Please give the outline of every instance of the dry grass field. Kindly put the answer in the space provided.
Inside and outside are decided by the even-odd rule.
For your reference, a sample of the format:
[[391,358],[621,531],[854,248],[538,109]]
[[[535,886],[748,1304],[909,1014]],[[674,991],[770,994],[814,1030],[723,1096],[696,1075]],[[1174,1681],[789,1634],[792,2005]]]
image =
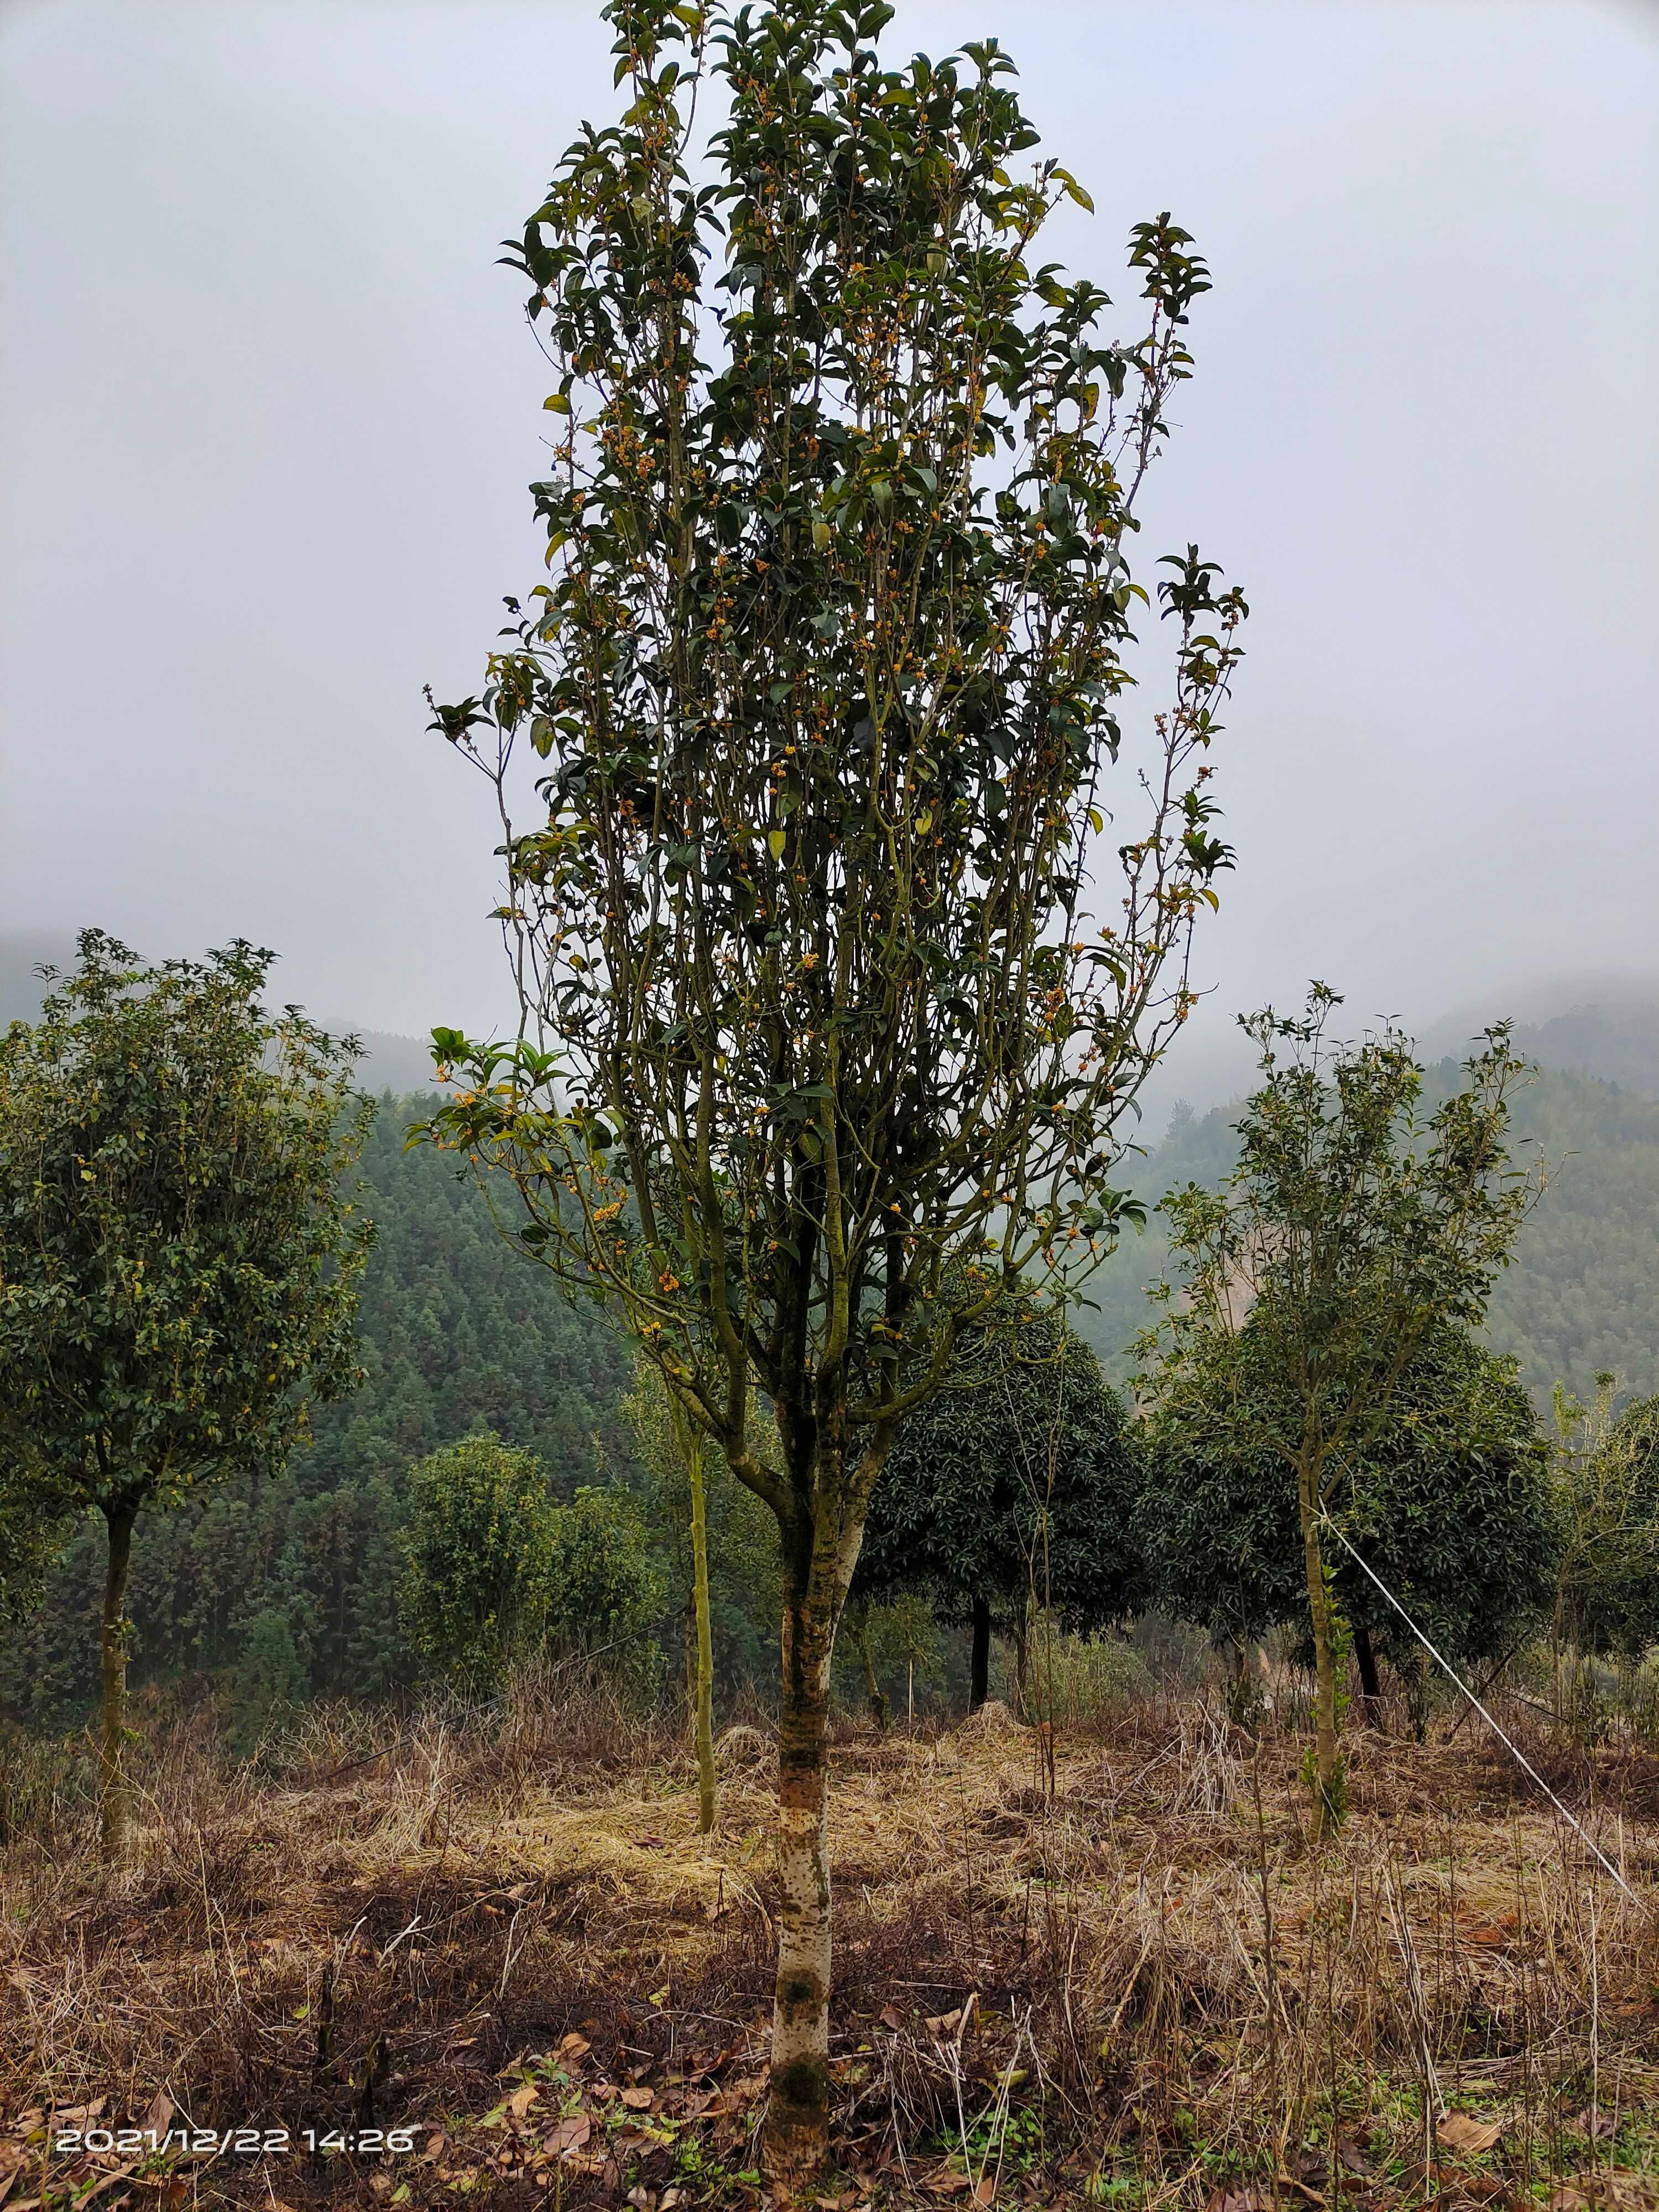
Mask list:
[[[1631,1884],[1625,1895],[1506,1757],[1469,1728],[1427,1747],[1352,1735],[1352,1818],[1334,1848],[1308,1850],[1295,1735],[1248,1736],[1195,1700],[1152,1703],[1049,1747],[995,1707],[951,1734],[845,1730],[835,1753],[836,2158],[815,2200],[840,2212],[917,2206],[1287,2208],[1659,2203],[1659,1930],[1654,1914],[1659,1763],[1634,1749],[1572,1749],[1533,1716],[1528,1748]],[[120,1877],[100,1874],[68,1771],[12,1753],[0,1899],[0,2206],[249,2206],[757,2207],[766,2199],[752,2157],[763,2096],[771,1927],[769,1748],[753,1729],[726,1738],[718,1832],[698,1838],[692,1773],[676,1742],[593,1704],[526,1693],[471,1722],[434,1712],[383,1751],[324,1717],[263,1766],[230,1771],[182,1725],[152,1752],[138,1858]],[[258,2149],[224,2148],[234,2129],[258,2131]]]

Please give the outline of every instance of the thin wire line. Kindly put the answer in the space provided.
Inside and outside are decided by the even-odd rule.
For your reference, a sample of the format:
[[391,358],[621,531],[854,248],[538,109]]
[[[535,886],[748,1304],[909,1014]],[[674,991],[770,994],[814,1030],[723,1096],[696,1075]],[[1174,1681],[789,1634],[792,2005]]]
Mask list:
[[1321,1520],[1406,1623],[1414,1635],[1559,1813],[1620,1889],[1636,1904],[1643,1904],[1642,1899],[1498,1722],[1408,1613],[1398,1598],[1387,1587],[1328,1512]]

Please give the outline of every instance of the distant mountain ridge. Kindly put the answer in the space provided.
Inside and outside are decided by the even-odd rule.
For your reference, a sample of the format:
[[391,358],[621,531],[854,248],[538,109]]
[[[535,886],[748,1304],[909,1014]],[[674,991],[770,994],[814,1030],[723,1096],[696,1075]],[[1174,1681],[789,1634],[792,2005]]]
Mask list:
[[1588,1074],[1651,1097],[1659,1097],[1659,1000],[1649,1005],[1610,1009],[1596,1005],[1580,1006],[1535,1025],[1518,1026],[1515,1034],[1517,1049],[1544,1068]]
[[[1495,1350],[1516,1355],[1525,1382],[1542,1406],[1558,1381],[1589,1398],[1598,1370],[1616,1374],[1623,1394],[1645,1396],[1659,1389],[1659,1102],[1638,1086],[1545,1062],[1544,1050],[1595,1048],[1600,1033],[1594,1021],[1577,1030],[1565,1016],[1520,1039],[1540,1063],[1540,1072],[1516,1097],[1513,1131],[1518,1163],[1546,1170],[1548,1187],[1522,1230],[1513,1263],[1494,1284],[1486,1332]],[[1154,1211],[1143,1234],[1130,1233],[1085,1286],[1091,1305],[1080,1327],[1117,1382],[1132,1371],[1131,1340],[1154,1319],[1146,1287],[1161,1276],[1169,1255],[1164,1219]],[[1230,1174],[1237,1158],[1236,1124],[1243,1101],[1237,1099],[1200,1115],[1175,1115],[1161,1139],[1124,1163],[1123,1177],[1150,1209],[1170,1190],[1194,1182],[1213,1189]],[[1449,1056],[1425,1066],[1425,1106],[1448,1095],[1465,1079],[1457,1059]],[[1542,1050],[1530,1040],[1546,1031]]]

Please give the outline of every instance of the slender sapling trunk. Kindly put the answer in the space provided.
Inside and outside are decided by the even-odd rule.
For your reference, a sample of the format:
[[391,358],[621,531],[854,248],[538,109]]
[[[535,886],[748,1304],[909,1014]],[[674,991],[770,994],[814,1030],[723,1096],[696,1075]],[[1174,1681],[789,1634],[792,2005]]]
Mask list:
[[708,1835],[714,1828],[717,1808],[712,1706],[712,1637],[708,1574],[704,1444],[702,1435],[676,1409],[675,1425],[687,1468],[690,1488],[695,1624],[694,1731],[699,1782],[699,1832]]
[[1316,1843],[1328,1839],[1340,1818],[1334,1652],[1329,1601],[1318,1528],[1319,1497],[1316,1468],[1310,1458],[1304,1458],[1297,1469],[1297,1490],[1316,1668],[1316,1714],[1314,1774],[1314,1837]]
[[102,1792],[101,1819],[101,1853],[106,1864],[118,1865],[126,1856],[131,1828],[131,1798],[125,1758],[127,1727],[127,1655],[125,1603],[132,1532],[137,1512],[137,1501],[124,1499],[106,1509],[108,1552],[100,1634],[102,1686],[100,1764]]

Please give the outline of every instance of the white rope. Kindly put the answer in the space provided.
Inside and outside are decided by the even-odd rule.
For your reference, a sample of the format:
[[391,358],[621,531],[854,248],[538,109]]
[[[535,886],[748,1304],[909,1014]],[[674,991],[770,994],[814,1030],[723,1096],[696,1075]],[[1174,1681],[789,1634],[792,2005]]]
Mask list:
[[1410,1630],[1577,1834],[1615,1883],[1635,1904],[1643,1902],[1620,1873],[1480,1700],[1463,1680],[1363,1557],[1328,1512],[1320,1518],[1407,1626]]

